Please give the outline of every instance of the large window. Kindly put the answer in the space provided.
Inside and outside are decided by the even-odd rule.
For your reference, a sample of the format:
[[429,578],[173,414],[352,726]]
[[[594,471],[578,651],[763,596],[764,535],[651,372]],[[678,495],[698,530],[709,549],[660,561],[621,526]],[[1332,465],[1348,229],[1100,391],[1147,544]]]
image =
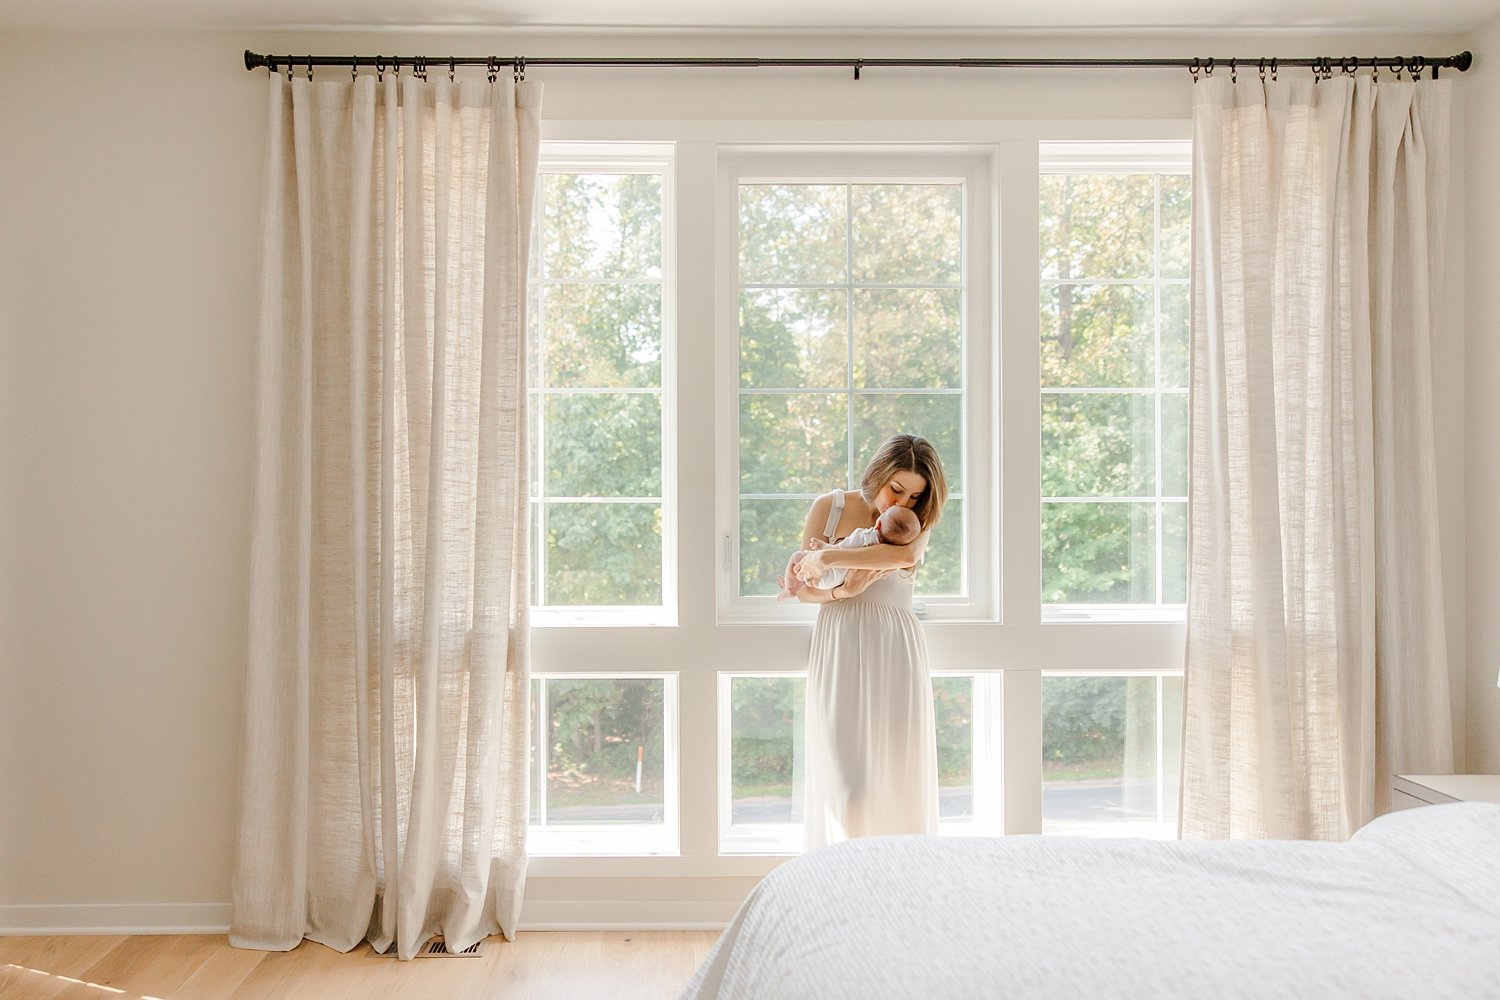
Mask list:
[[1042,147],[1039,209],[1041,298],[1042,568],[1043,603],[1058,612],[1085,610],[1102,617],[1182,605],[1185,600],[1187,447],[1188,246],[1191,190],[1186,151],[1142,157],[1136,150],[1067,144]]
[[975,253],[976,164],[966,159],[918,164],[868,156],[801,161],[770,157],[739,163],[728,191],[733,200],[736,391],[736,574],[730,585],[730,609],[774,608],[770,602],[789,553],[800,546],[804,514],[815,497],[834,488],[857,489],[864,464],[884,438],[901,431],[931,439],[944,461],[950,496],[915,587],[924,604],[973,611],[979,597],[970,586],[966,489],[969,315],[987,283],[971,281]]
[[823,124],[704,122],[607,127],[606,132],[680,138],[669,146],[594,142],[600,123],[554,122],[542,152],[529,302],[533,540],[531,849],[547,914],[596,897],[552,877],[656,878],[660,922],[714,920],[679,879],[758,876],[801,847],[806,656],[815,607],[775,601],[774,588],[814,498],[834,488],[855,488],[865,460],[887,434],[907,430],[933,439],[949,471],[950,499],[917,577],[936,710],[942,832],[1171,835],[1177,790],[1185,499],[1187,162],[1183,143],[1042,143],[1018,122],[955,145],[977,123],[913,123],[825,142]]
[[533,603],[540,621],[670,621],[672,617],[670,453],[666,439],[670,413],[669,260],[663,251],[670,176],[667,162],[637,155],[594,156],[552,149],[542,162],[532,251],[529,307],[533,524]]

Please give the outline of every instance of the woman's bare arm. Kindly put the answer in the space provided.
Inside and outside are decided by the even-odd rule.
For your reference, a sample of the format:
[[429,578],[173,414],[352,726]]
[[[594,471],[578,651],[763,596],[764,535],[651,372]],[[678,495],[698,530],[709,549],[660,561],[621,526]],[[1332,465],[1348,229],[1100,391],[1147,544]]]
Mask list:
[[[924,531],[915,541],[904,545],[878,544],[853,548],[828,548],[809,552],[802,565],[810,572],[816,570],[819,574],[826,569],[837,567],[856,569],[905,569],[916,565],[926,548],[929,533]],[[812,565],[808,567],[808,560],[812,560]]]
[[817,604],[828,603],[855,596],[864,591],[875,580],[886,575],[890,571],[870,570],[851,570],[847,576],[845,582],[833,588],[824,590],[810,584],[805,584],[797,593],[798,600],[807,603]]

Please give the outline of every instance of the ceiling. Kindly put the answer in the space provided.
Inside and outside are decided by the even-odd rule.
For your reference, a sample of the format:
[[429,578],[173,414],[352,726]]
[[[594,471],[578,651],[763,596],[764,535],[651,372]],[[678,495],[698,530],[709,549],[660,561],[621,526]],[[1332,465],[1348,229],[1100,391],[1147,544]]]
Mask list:
[[916,3],[908,0],[487,0],[0,0],[0,29],[87,30],[373,28],[512,29],[576,32],[601,30],[735,32],[827,31],[849,33],[972,32],[1082,35],[1139,34],[1255,34],[1340,32],[1462,34],[1500,15],[1500,0],[1081,0],[947,0]]

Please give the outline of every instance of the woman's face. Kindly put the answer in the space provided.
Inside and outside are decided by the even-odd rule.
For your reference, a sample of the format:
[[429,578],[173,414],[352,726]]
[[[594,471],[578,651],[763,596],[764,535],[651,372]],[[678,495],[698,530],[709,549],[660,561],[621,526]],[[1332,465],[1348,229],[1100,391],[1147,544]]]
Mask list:
[[912,471],[899,471],[880,489],[874,500],[874,506],[878,514],[893,506],[913,508],[928,485],[924,476]]

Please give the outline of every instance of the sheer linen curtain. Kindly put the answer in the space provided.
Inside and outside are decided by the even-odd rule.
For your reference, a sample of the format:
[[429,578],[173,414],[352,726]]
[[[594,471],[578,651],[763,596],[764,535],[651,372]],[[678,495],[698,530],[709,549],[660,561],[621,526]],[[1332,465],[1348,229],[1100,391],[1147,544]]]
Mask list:
[[1363,77],[1271,82],[1209,78],[1195,86],[1189,581],[1181,830],[1184,837],[1346,838],[1385,807],[1392,772],[1445,773],[1453,765],[1448,669],[1443,621],[1432,419],[1431,345],[1438,322],[1448,171],[1450,81],[1376,81]]
[[525,404],[525,281],[539,146],[540,84],[419,79],[389,74],[332,82],[270,77],[266,198],[263,215],[255,485],[247,703],[231,943],[245,947],[286,951],[306,937],[346,952],[364,939],[407,960],[435,933],[459,950],[492,932],[515,935],[526,871],[528,732],[528,485]]

